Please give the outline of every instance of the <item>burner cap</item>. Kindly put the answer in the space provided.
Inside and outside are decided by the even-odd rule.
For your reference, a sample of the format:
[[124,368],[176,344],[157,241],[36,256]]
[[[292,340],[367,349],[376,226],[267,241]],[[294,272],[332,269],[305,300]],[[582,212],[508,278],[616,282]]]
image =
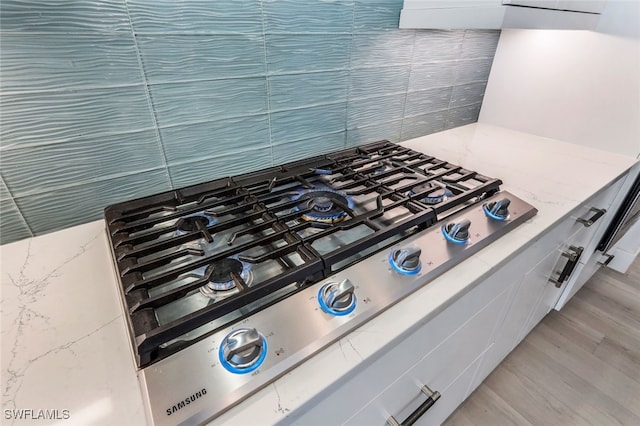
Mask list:
[[327,212],[333,208],[333,202],[329,197],[319,196],[313,198],[309,200],[309,204],[312,209],[321,212]]
[[200,224],[202,228],[206,228],[209,224],[210,220],[206,217],[201,215],[191,216],[185,217],[180,219],[177,225],[177,230],[184,232],[193,232],[198,230],[198,224]]
[[209,264],[204,271],[205,276],[209,274],[209,282],[200,288],[200,292],[211,299],[215,300],[223,294],[222,292],[236,288],[236,282],[234,279],[234,274],[238,275],[248,287],[253,280],[253,274],[250,269],[249,265],[235,258],[225,258]]
[[243,265],[241,261],[231,258],[227,258],[214,262],[207,267],[205,274],[211,273],[209,280],[215,284],[225,284],[231,281],[233,283],[233,274],[241,275],[243,271]]
[[434,204],[438,203],[451,196],[452,192],[443,185],[432,182],[427,182],[416,186],[409,192],[409,195],[412,195],[428,191],[420,201],[429,204]]
[[325,190],[314,190],[304,193],[300,198],[300,203],[296,209],[312,209],[302,214],[302,219],[308,221],[327,223],[333,223],[344,220],[348,215],[340,205],[348,206],[350,205],[346,195],[337,191]]

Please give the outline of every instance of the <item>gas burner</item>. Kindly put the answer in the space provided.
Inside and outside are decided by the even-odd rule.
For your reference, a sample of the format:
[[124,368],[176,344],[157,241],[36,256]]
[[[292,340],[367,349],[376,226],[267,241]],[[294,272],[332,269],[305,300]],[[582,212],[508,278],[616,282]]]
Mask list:
[[248,287],[253,279],[253,275],[250,269],[250,265],[235,258],[230,257],[219,260],[211,264],[204,269],[204,276],[209,275],[209,282],[200,288],[200,292],[204,295],[212,299],[216,298],[219,292],[227,291],[235,288],[236,286],[234,275],[241,278]]
[[205,229],[210,226],[216,223],[216,218],[208,214],[202,212],[193,215],[182,217],[176,222],[176,235],[183,235],[188,233],[200,231],[201,229]]
[[392,163],[388,160],[382,160],[368,167],[365,171],[366,172],[370,175],[372,175],[376,176],[393,169],[393,167]]
[[420,201],[426,204],[436,204],[442,202],[454,194],[445,186],[445,185],[435,181],[431,181],[416,186],[411,190],[409,191],[408,195],[412,195],[428,191]]
[[345,206],[351,210],[353,206],[353,200],[343,192],[329,189],[315,189],[304,192],[299,196],[295,197],[294,200],[300,200],[300,203],[293,209],[298,211],[310,209],[302,214],[301,218],[306,221],[324,223],[334,223],[339,222],[347,218],[348,214],[345,210]]

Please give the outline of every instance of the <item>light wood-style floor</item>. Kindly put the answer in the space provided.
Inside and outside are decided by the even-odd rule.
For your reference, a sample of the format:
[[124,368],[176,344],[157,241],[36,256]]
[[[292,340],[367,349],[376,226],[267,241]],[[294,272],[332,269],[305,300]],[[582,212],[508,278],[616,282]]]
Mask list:
[[552,311],[545,318],[469,397],[446,422],[447,426],[492,425],[640,425],[640,256],[625,275],[602,268],[574,297],[560,312]]

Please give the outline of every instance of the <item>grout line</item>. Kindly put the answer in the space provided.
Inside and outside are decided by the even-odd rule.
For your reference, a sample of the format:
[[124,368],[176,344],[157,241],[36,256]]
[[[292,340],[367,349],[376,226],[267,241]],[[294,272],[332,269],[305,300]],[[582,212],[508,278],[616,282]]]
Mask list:
[[271,161],[271,166],[275,165],[274,151],[273,147],[271,113],[272,113],[271,106],[271,95],[270,91],[269,70],[267,49],[266,42],[266,25],[264,9],[264,0],[259,0],[261,15],[262,28],[263,46],[265,69],[265,76],[267,96],[267,114],[268,122],[269,138],[269,142]]
[[344,148],[347,148],[348,144],[349,113],[349,108],[351,100],[350,85],[351,87],[351,78],[352,64],[354,41],[355,14],[356,5],[354,0],[353,0],[352,5],[352,16],[350,48],[349,57],[349,62],[347,70],[347,92],[345,110],[345,133]]
[[9,199],[12,203],[16,209],[22,221],[26,227],[31,237],[33,237],[34,233],[31,226],[27,221],[25,216],[19,207],[11,190],[5,181],[0,171],[0,182],[6,189],[9,195]]
[[45,194],[70,188],[80,187],[89,184],[109,181],[120,178],[138,175],[144,173],[160,170],[165,170],[164,165],[155,167],[127,172],[122,172],[80,181],[80,182],[69,183],[56,186],[51,185],[44,190],[35,190],[27,191],[18,195],[17,198],[22,198],[36,195]]
[[415,49],[416,37],[416,30],[413,30],[412,53],[411,57],[411,61],[409,65],[409,75],[407,79],[407,82],[405,90],[405,98],[403,106],[402,117],[402,123],[401,121],[399,140],[402,141],[403,139],[402,135],[403,135],[406,106],[409,90],[410,81],[413,67],[413,63],[415,55],[416,47]]
[[133,38],[135,50],[141,74],[143,80],[147,102],[150,110],[151,117],[153,121],[157,140],[164,164],[167,177],[171,188],[173,189],[174,187],[169,169],[165,150],[160,131],[156,112],[154,106],[150,90],[149,85],[142,58],[136,35],[128,6],[128,0],[124,0],[124,4],[131,31],[131,35]]
[[97,91],[105,89],[111,90],[116,89],[139,87],[143,86],[145,83],[127,83],[125,84],[117,84],[98,86],[81,86],[65,87],[45,89],[19,90],[4,90],[0,91],[0,94],[8,96],[23,95],[54,94],[61,93],[74,93],[88,91]]

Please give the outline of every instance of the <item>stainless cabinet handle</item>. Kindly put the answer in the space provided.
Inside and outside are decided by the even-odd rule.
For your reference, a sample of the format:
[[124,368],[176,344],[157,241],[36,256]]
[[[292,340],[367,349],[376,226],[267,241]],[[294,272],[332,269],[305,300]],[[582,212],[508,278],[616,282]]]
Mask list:
[[387,420],[387,424],[391,426],[410,426],[414,424],[420,417],[430,409],[441,396],[438,391],[432,391],[428,386],[424,385],[421,389],[421,392],[429,397],[415,410],[402,422],[398,422],[394,416],[390,416]]
[[564,282],[569,278],[575,268],[584,249],[583,247],[570,246],[567,251],[563,252],[562,256],[569,259],[560,273],[557,279],[553,278],[549,278],[549,281],[555,284],[556,287],[561,287]]
[[594,213],[592,217],[588,219],[580,218],[576,219],[576,221],[582,224],[586,227],[590,227],[592,225],[606,213],[606,209],[600,209],[593,207],[589,210],[591,212],[589,213]]

